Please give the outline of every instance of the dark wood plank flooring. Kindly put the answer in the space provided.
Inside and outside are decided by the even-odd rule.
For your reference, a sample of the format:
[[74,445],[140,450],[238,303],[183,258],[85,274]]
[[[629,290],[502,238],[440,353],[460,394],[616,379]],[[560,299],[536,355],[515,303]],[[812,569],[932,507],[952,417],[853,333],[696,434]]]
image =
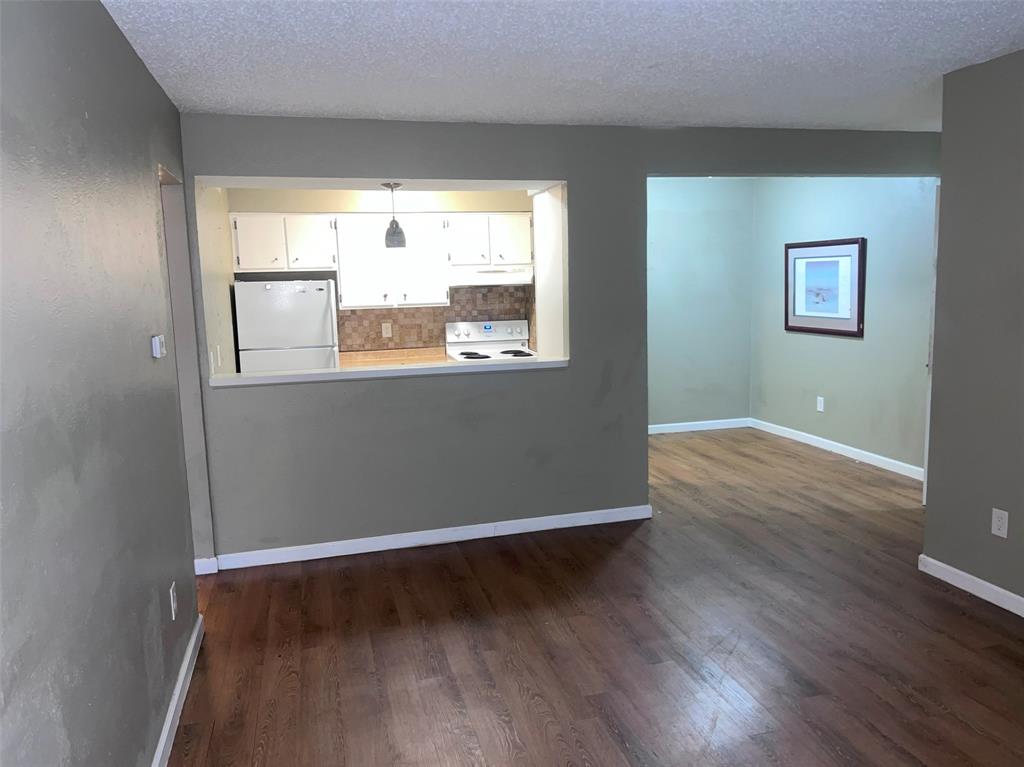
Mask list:
[[752,429],[653,437],[650,441],[651,520],[220,573],[200,579],[200,602],[208,630],[175,739],[171,765],[462,765],[1024,765],[1024,621],[916,571],[923,521],[919,483]]

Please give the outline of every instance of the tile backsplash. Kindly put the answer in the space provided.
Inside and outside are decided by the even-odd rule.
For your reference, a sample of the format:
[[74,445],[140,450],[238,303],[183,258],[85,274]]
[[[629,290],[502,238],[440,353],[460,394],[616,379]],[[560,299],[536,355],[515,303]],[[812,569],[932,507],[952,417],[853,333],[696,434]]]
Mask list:
[[[432,307],[343,310],[338,312],[340,351],[364,351],[445,346],[444,326],[446,322],[526,319],[531,321],[532,336],[534,292],[533,284],[508,286],[476,286],[451,288],[450,306]],[[382,336],[383,322],[392,322],[392,338]]]

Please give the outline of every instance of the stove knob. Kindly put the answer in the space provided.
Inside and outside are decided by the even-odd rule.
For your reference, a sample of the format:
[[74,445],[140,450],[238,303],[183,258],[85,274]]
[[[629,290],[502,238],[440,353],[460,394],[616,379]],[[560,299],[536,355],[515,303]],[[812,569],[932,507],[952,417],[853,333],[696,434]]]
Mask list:
[[508,334],[511,335],[513,334],[513,330],[512,328],[508,328],[507,331]]
[[465,333],[465,337],[467,338],[471,337],[469,336],[471,335],[469,330],[466,330]]
[[518,335],[522,335],[522,328],[516,328],[516,334]]
[[456,337],[460,337],[461,335],[461,330],[457,329],[455,329],[454,334]]

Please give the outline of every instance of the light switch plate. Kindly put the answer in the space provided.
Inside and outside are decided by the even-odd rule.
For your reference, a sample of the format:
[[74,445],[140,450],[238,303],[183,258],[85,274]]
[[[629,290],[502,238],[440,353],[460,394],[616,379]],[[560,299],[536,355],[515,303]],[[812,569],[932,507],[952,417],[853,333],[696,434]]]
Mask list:
[[1008,512],[1004,510],[993,508],[992,512],[991,533],[999,537],[1007,538],[1008,534]]
[[392,326],[392,322],[388,321],[381,323],[381,332],[383,338],[391,338],[393,329]]
[[823,396],[818,396],[816,399],[816,409],[818,413],[823,413],[825,408],[825,401]]
[[165,338],[163,334],[151,337],[151,354],[154,359],[160,359],[166,356],[167,352]]

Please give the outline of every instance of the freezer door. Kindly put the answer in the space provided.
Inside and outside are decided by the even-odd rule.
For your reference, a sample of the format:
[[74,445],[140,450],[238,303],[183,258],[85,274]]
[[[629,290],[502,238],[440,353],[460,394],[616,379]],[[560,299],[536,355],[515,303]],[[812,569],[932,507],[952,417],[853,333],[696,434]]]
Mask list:
[[235,282],[235,301],[239,349],[278,349],[337,346],[337,327],[333,280],[317,281]]
[[337,369],[339,360],[337,347],[322,347],[307,349],[289,349],[242,351],[239,354],[241,366],[241,373],[264,373],[271,372]]

